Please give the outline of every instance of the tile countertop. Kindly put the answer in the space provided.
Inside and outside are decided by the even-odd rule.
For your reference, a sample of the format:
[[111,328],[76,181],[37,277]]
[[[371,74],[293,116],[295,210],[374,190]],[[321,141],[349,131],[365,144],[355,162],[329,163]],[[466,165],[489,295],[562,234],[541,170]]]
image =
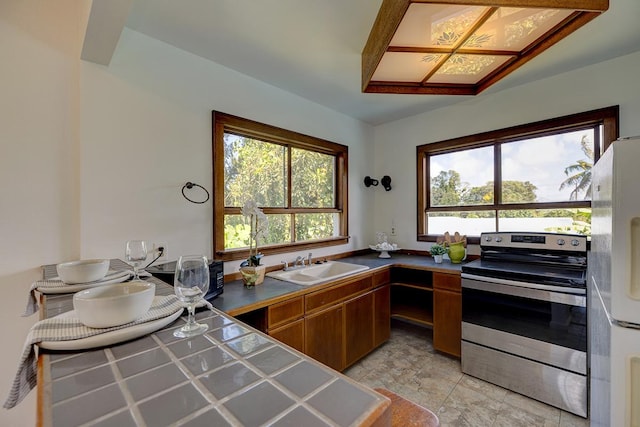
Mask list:
[[[266,276],[263,284],[259,285],[252,289],[245,289],[240,280],[225,283],[224,292],[212,301],[213,306],[224,312],[234,316],[258,309],[285,299],[306,293],[318,289],[323,285],[307,286],[298,285]],[[447,260],[440,264],[436,264],[431,256],[427,256],[392,253],[390,258],[379,258],[377,253],[342,258],[336,261],[365,265],[372,269],[394,266],[450,273],[461,273],[461,264],[453,264]]]
[[[38,366],[38,426],[92,425],[125,427],[131,426],[187,425],[192,426],[280,425],[329,426],[390,426],[390,400],[221,312],[205,310],[197,314],[198,321],[210,325],[206,334],[190,339],[176,339],[171,332],[186,322],[183,317],[159,331],[131,341],[102,348],[79,351],[41,351]],[[72,294],[56,294],[43,296],[43,316],[49,317],[72,309]],[[173,288],[156,278],[150,278],[157,286],[157,295],[171,294]],[[273,293],[265,287],[257,289],[261,295],[267,297]],[[112,260],[112,269],[124,268],[121,261]],[[49,265],[45,270],[45,279],[55,273]],[[293,291],[285,286],[285,291]]]

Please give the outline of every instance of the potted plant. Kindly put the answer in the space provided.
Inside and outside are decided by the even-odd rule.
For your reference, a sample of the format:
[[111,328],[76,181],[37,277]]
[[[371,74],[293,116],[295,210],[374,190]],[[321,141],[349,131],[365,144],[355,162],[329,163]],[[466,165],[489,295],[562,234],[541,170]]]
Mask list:
[[443,255],[447,253],[449,249],[442,244],[436,243],[431,246],[430,250],[430,254],[433,256],[435,263],[442,263],[443,259]]
[[260,263],[261,259],[263,255],[258,251],[259,238],[264,236],[268,227],[267,217],[252,199],[246,201],[242,208],[242,213],[248,220],[250,229],[249,234],[249,257],[240,266],[240,270],[245,287],[251,288],[262,283],[265,275],[265,266]]

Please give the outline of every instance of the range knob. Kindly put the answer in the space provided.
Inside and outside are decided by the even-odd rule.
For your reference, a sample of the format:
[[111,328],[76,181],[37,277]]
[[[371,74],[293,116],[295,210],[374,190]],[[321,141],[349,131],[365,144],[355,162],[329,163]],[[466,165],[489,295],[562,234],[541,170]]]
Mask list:
[[492,241],[492,237],[490,236],[485,236],[485,241],[488,242]]
[[565,245],[565,243],[566,243],[564,239],[558,239],[557,242],[557,244],[561,246]]
[[503,240],[502,237],[496,237],[495,241],[499,243],[500,242]]
[[574,246],[579,246],[580,243],[578,239],[572,239],[571,241],[571,245]]

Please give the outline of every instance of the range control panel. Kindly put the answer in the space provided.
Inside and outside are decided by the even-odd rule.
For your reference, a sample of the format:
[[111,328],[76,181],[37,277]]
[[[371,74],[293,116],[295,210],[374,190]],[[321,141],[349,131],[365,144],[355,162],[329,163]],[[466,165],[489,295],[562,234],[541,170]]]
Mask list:
[[481,234],[481,248],[486,249],[491,247],[498,248],[526,248],[559,251],[582,252],[587,252],[587,237],[583,235],[552,233],[518,232],[487,232]]

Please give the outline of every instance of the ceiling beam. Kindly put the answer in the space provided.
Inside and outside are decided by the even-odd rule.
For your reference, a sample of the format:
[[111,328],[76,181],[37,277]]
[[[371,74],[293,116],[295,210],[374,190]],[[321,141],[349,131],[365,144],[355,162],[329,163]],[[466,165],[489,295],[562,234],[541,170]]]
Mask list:
[[383,0],[382,4],[362,53],[362,90],[365,90],[381,60],[410,4],[411,0]]
[[482,6],[509,7],[543,8],[544,9],[566,9],[595,12],[603,12],[609,9],[609,0],[411,0],[411,3],[425,3],[442,4],[459,5]]
[[81,55],[81,59],[103,65],[108,66],[110,62],[129,14],[133,0],[93,0],[87,27],[85,33]]

